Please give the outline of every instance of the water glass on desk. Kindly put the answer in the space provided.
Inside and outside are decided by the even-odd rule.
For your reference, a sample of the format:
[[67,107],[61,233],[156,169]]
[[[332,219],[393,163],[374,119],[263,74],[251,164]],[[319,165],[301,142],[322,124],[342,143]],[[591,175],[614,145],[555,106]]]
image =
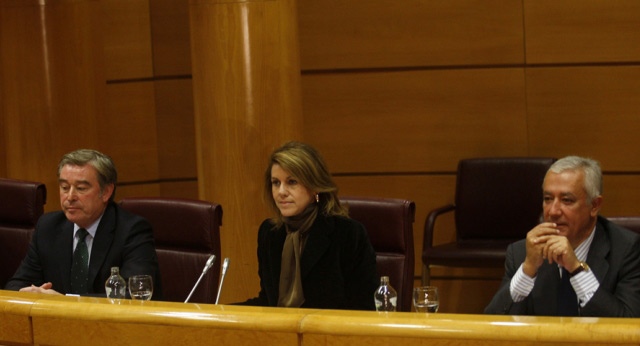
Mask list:
[[414,287],[413,294],[413,304],[416,312],[429,312],[434,313],[438,311],[439,305],[439,296],[437,287],[433,286]]
[[152,277],[149,275],[137,275],[129,277],[129,291],[132,299],[137,300],[150,300],[152,296],[153,292],[153,286]]

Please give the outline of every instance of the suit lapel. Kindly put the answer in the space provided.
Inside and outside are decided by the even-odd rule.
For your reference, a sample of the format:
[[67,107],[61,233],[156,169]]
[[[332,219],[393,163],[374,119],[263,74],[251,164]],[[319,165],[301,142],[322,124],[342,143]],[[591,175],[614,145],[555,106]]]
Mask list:
[[59,253],[61,266],[59,268],[60,272],[59,276],[64,287],[64,292],[71,292],[70,277],[70,272],[72,263],[73,247],[73,222],[65,221],[57,232],[58,236],[57,235],[55,248],[60,249]]
[[600,283],[603,281],[609,269],[609,263],[606,259],[611,249],[610,241],[609,238],[600,222],[598,222],[596,228],[594,238],[588,253],[587,259],[587,263]]
[[302,253],[302,257],[300,262],[301,268],[301,279],[304,280],[307,275],[327,250],[329,247],[331,242],[329,236],[333,232],[335,228],[332,223],[327,222],[327,219],[320,215],[318,215],[312,226],[309,230],[309,233]]
[[106,209],[96,232],[91,251],[88,275],[88,288],[90,293],[95,284],[93,284],[107,256],[108,251],[111,246],[114,236],[116,221],[116,211],[114,205],[110,202]]

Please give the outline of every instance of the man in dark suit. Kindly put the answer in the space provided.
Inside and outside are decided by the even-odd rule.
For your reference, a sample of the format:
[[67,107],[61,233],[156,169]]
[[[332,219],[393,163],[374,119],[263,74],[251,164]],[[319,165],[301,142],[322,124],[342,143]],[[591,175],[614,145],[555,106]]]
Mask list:
[[543,201],[544,221],[530,231],[525,239],[510,245],[507,250],[505,268],[506,272],[500,288],[489,305],[485,308],[485,313],[502,314],[565,316],[640,317],[640,236],[616,225],[598,215],[602,202],[602,174],[598,163],[594,160],[571,156],[559,160],[549,168],[543,184]]
[[151,225],[143,218],[126,212],[113,202],[117,174],[115,166],[109,157],[97,151],[82,149],[66,154],[60,162],[58,169],[60,203],[63,210],[45,214],[39,220],[32,238],[27,255],[13,277],[6,285],[6,289],[54,294],[79,294],[100,295],[105,293],[105,282],[110,275],[110,268],[116,266],[120,268],[120,274],[127,280],[130,275],[151,274],[154,282],[154,299],[162,298],[158,264]]

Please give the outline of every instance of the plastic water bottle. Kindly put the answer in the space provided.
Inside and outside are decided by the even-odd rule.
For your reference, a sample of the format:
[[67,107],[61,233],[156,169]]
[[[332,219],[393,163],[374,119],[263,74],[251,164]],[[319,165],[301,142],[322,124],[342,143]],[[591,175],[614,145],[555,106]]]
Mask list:
[[125,298],[126,292],[126,283],[122,276],[120,276],[119,271],[119,267],[111,267],[111,276],[106,280],[105,285],[105,289],[107,298],[116,298],[121,299]]
[[374,294],[374,299],[377,312],[378,311],[396,311],[397,299],[397,294],[395,290],[389,283],[389,276],[382,276],[380,280],[381,284]]

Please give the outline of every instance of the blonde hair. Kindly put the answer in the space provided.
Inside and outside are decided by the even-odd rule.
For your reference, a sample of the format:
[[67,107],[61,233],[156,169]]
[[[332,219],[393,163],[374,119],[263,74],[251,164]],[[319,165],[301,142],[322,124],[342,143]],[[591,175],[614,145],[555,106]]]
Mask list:
[[283,218],[273,198],[272,191],[271,170],[273,165],[277,164],[293,176],[308,189],[317,192],[319,197],[319,203],[320,208],[319,212],[326,216],[336,216],[336,215],[348,217],[348,211],[346,207],[341,204],[338,195],[338,187],[333,181],[326,165],[322,157],[316,149],[309,145],[301,142],[290,141],[286,143],[271,154],[265,174],[264,199],[274,215],[272,222],[278,227],[284,222]]

